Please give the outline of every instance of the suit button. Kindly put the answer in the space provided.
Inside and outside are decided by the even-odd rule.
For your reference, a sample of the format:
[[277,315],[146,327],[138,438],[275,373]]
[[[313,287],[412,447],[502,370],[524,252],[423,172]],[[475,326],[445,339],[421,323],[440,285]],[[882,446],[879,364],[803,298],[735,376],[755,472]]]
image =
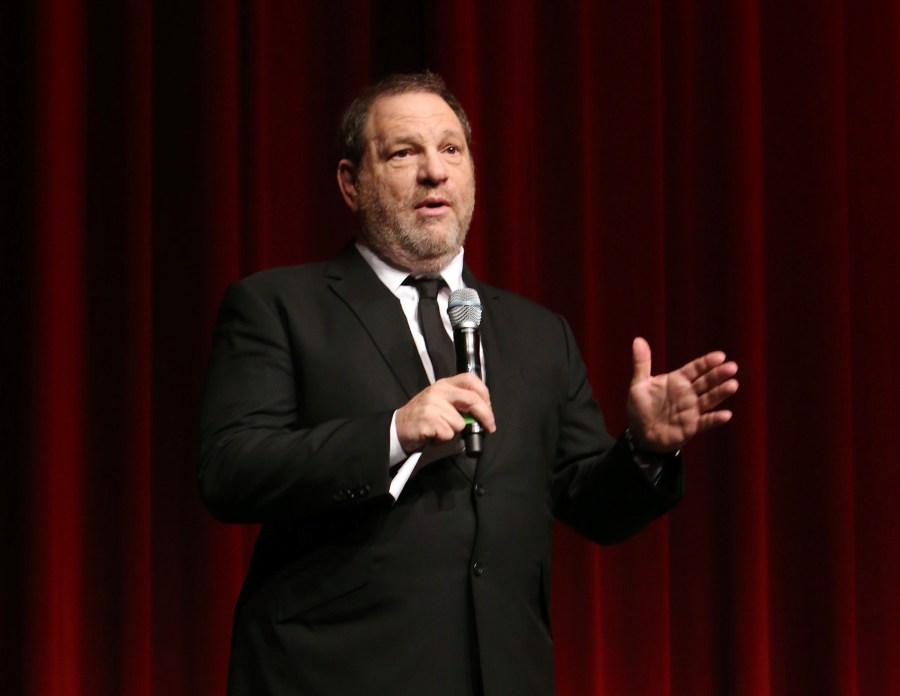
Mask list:
[[475,487],[475,494],[479,497],[480,497],[484,496],[485,492],[485,490],[484,486],[480,484],[476,484]]
[[479,562],[475,562],[472,567],[472,571],[474,575],[479,577],[483,575],[484,571],[484,566]]
[[358,496],[361,498],[367,495],[369,488],[368,486],[364,486],[358,489]]
[[357,494],[355,490],[351,489],[347,489],[346,493],[348,497],[352,500],[354,500],[357,498]]

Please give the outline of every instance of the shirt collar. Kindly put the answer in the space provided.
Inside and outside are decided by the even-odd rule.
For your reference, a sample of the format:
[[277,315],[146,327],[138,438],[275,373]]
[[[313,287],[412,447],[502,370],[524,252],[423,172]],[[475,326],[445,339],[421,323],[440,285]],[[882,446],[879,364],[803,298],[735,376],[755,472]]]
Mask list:
[[[368,247],[358,240],[355,246],[363,258],[373,270],[381,281],[392,293],[396,294],[397,290],[402,286],[404,281],[410,274],[405,271],[392,267],[379,257]],[[459,252],[439,274],[447,284],[451,292],[464,287],[462,276],[464,261],[464,247]]]

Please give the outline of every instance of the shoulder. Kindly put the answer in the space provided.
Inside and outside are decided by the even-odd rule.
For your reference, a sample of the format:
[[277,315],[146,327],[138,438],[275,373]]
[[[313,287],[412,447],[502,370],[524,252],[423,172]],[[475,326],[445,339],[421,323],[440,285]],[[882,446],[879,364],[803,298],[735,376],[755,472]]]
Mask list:
[[504,290],[482,283],[477,284],[482,302],[492,317],[517,323],[525,322],[530,327],[539,326],[554,331],[566,326],[565,319],[558,313],[526,297],[510,291]]
[[292,295],[300,290],[323,284],[328,262],[313,263],[276,267],[256,272],[232,283],[237,288],[253,292],[262,296],[275,297],[285,294]]
[[536,370],[546,370],[548,365],[553,364],[563,366],[579,357],[579,351],[569,324],[562,315],[522,295],[483,284],[477,283],[484,308],[483,324],[493,342],[500,348],[503,355],[522,366],[534,365]]
[[256,293],[267,298],[300,301],[328,291],[329,286],[341,285],[344,281],[368,283],[378,278],[351,244],[335,257],[326,261],[270,268],[250,275],[234,283],[232,287]]
[[277,267],[259,271],[230,283],[224,292],[219,305],[219,320],[234,316],[241,317],[249,321],[283,321],[286,316],[294,317],[313,311],[325,302],[327,286],[323,279],[327,263],[314,263]]
[[235,321],[254,325],[268,323],[281,324],[286,316],[294,316],[319,302],[322,294],[317,288],[322,286],[325,263],[276,267],[259,271],[230,283],[222,295],[218,311],[218,323],[223,326]]

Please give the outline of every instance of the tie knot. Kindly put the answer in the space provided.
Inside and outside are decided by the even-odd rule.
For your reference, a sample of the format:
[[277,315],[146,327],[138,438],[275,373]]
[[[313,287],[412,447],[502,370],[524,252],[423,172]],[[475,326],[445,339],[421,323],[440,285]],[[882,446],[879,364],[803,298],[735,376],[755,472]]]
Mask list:
[[419,294],[420,298],[431,299],[435,299],[442,287],[446,285],[445,281],[439,277],[423,277],[415,278],[409,275],[403,284],[415,286]]

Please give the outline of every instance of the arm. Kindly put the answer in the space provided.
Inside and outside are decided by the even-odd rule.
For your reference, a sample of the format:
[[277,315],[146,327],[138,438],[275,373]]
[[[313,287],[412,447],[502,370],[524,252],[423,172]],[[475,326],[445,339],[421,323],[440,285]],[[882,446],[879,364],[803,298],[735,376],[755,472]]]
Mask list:
[[630,536],[673,507],[680,498],[682,491],[682,469],[680,456],[667,463],[666,486],[653,486],[636,463],[625,436],[614,440],[606,431],[602,414],[593,396],[584,365],[568,324],[562,321],[567,351],[567,367],[568,381],[566,399],[561,412],[559,443],[552,487],[555,515],[582,535],[600,543],[614,543]]
[[[557,473],[557,481],[566,484],[557,495],[558,516],[583,534],[603,543],[620,540],[637,531],[655,517],[667,512],[681,496],[683,484],[680,450],[695,435],[728,422],[732,413],[718,407],[738,389],[737,366],[718,351],[707,354],[670,373],[651,377],[651,352],[645,340],[638,337],[633,344],[634,373],[627,398],[629,429],[611,448],[587,463],[565,457]],[[585,371],[567,326],[567,341],[570,346],[570,393],[565,414],[562,442],[579,443],[583,433],[589,432],[591,422],[602,422],[586,380]],[[657,459],[641,472],[641,457]],[[646,470],[661,466],[652,484]]]

